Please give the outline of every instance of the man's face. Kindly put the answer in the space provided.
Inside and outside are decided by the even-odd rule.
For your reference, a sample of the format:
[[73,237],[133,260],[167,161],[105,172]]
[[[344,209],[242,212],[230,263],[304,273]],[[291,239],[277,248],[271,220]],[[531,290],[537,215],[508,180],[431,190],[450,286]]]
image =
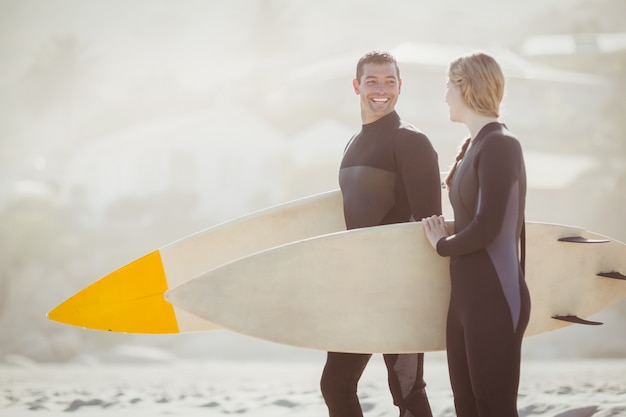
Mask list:
[[360,95],[361,115],[363,124],[369,124],[385,116],[395,110],[395,108],[401,88],[401,80],[397,77],[397,73],[395,65],[390,63],[380,64],[368,63],[363,66],[363,74],[360,80],[354,80],[353,84],[356,94]]

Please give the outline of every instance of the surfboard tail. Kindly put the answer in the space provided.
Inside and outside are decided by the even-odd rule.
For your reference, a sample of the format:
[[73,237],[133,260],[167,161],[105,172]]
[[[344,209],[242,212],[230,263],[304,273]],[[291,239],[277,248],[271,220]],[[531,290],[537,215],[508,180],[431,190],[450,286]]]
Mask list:
[[49,312],[47,316],[50,320],[71,325],[105,331],[135,333],[179,333],[179,328],[173,306],[164,299],[163,295],[168,286],[161,258],[160,252],[156,250],[128,264],[95,282],[72,296]]

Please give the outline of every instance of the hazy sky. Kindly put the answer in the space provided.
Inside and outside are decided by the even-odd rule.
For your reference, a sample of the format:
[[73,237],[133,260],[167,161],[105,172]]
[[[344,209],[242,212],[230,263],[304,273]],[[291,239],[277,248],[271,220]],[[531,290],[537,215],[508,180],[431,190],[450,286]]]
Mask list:
[[209,56],[228,56],[228,52],[244,53],[246,47],[253,49],[263,46],[254,42],[263,39],[246,39],[246,30],[267,10],[266,20],[274,14],[271,26],[276,33],[284,33],[287,37],[272,40],[289,45],[295,50],[305,49],[319,55],[321,47],[330,53],[343,50],[377,48],[411,38],[415,40],[477,40],[499,42],[518,32],[529,16],[574,4],[580,0],[523,1],[491,0],[468,1],[450,0],[426,1],[420,0],[380,2],[368,0],[344,1],[321,0],[313,3],[302,0],[255,1],[245,0],[185,0],[179,1],[145,0],[0,0],[0,85],[15,80],[27,66],[32,56],[51,35],[76,34],[90,43],[110,68],[115,68],[115,61],[144,64],[153,71],[171,68],[193,72],[195,67],[203,67]]
[[[392,49],[403,42],[458,42],[468,44],[468,48],[479,48],[513,41],[534,30],[530,21],[533,16],[554,14],[561,17],[582,0],[531,0],[522,2],[511,0],[479,0],[470,2],[457,0],[410,0],[382,2],[370,0],[318,1],[286,0],[0,0],[0,139],[5,159],[24,143],[39,142],[42,136],[54,137],[60,115],[51,112],[34,120],[24,99],[25,74],[50,45],[53,37],[75,36],[85,48],[85,58],[89,63],[92,95],[102,102],[113,102],[139,90],[150,90],[156,104],[164,90],[186,93],[207,92],[222,100],[250,87],[238,84],[238,75],[258,73],[260,83],[270,77],[279,81],[287,77],[291,69],[339,57],[347,57],[355,61],[364,52],[373,49]],[[82,116],[89,123],[90,111],[102,114],[102,109],[92,108],[94,103],[83,100]]]

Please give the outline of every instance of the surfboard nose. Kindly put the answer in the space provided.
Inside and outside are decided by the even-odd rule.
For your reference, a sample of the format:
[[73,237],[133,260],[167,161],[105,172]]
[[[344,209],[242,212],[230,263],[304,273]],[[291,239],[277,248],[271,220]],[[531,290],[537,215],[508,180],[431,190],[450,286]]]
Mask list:
[[173,306],[162,297],[168,286],[161,258],[160,252],[156,250],[124,266],[83,289],[50,311],[47,316],[51,320],[76,326],[106,331],[134,333],[179,333],[179,328]]

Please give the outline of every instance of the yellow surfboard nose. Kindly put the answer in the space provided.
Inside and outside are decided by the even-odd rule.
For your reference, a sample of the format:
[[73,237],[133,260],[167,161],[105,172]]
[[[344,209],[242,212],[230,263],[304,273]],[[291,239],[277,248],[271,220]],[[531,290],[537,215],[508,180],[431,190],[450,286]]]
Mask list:
[[161,259],[160,252],[156,250],[124,266],[83,289],[59,305],[48,313],[48,319],[66,324],[106,331],[136,333],[179,333],[174,307],[164,299],[163,295],[168,289],[166,276]]

